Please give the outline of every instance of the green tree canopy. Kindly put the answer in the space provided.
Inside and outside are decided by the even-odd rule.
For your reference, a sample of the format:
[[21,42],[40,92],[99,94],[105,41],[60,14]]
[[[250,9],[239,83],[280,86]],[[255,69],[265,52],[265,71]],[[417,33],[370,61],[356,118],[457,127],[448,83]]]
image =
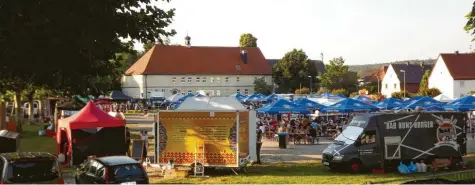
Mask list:
[[321,77],[321,85],[326,88],[329,89],[338,89],[342,88],[346,89],[350,87],[354,87],[356,86],[357,78],[356,73],[353,73],[349,75],[348,67],[349,66],[345,65],[345,61],[342,57],[338,57],[331,60],[330,59],[330,64],[326,65],[326,68],[325,66],[326,71]]
[[257,47],[257,38],[252,35],[253,34],[247,33],[245,33],[240,36],[239,45],[241,47]]
[[426,70],[421,80],[420,86],[419,88],[419,92],[421,92],[428,89],[428,80],[430,76],[430,72],[431,72],[430,70]]
[[295,90],[300,88],[300,86],[305,87],[310,87],[310,80],[309,76],[313,79],[312,83],[315,83],[315,77],[317,76],[317,72],[315,68],[309,63],[308,55],[302,50],[293,49],[293,50],[285,54],[283,58],[273,67],[273,77],[274,83],[278,85],[280,91],[284,92],[295,92]]
[[273,89],[274,88],[270,85],[268,85],[264,78],[259,78],[255,80],[254,81],[254,92],[256,93],[260,93],[266,95],[270,95],[272,93]]

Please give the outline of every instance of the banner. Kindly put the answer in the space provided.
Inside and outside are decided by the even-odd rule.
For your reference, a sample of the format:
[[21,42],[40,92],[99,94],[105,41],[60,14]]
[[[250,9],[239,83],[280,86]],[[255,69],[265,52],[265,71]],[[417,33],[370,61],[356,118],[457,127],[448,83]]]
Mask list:
[[[238,163],[236,148],[236,140],[237,112],[160,112],[158,117],[159,125],[159,163],[166,163],[172,159],[176,165],[192,165],[195,161],[195,157],[202,164],[206,166],[237,167]],[[247,143],[244,147],[239,149],[248,152],[249,148]],[[240,128],[240,134],[244,136],[248,135]],[[244,123],[241,125],[248,125],[248,123]],[[241,116],[246,117],[246,113]],[[243,137],[239,136],[240,140]]]
[[239,112],[239,125],[240,129],[239,136],[239,157],[241,158],[245,158],[249,156],[250,155],[249,148],[249,112]]

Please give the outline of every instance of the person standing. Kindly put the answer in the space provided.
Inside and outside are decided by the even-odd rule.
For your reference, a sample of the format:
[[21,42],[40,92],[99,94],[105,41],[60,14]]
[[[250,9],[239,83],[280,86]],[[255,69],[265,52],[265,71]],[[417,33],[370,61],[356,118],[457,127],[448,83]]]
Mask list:
[[145,162],[146,157],[147,159],[148,147],[148,133],[147,131],[143,131],[143,134],[141,136],[141,140],[145,141],[144,142],[143,149],[142,163]]
[[130,135],[131,135],[130,131],[128,127],[125,127],[125,141],[126,155],[130,157],[131,155],[130,148],[131,140]]

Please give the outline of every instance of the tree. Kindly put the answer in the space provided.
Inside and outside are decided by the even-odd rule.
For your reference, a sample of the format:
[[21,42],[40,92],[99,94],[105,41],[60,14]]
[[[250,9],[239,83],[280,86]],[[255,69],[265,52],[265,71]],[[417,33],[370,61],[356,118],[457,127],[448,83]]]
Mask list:
[[346,89],[340,88],[342,89],[336,89],[332,90],[332,94],[340,94],[348,97],[349,95],[348,91]]
[[[329,89],[334,89],[347,88],[350,86],[356,86],[357,80],[356,74],[351,75],[348,75],[348,66],[344,64],[346,62],[345,61],[342,57],[338,57],[331,60],[330,59],[330,64],[326,65],[325,67],[326,71],[321,77],[321,85],[326,88]],[[353,83],[355,84],[350,84]]]
[[239,42],[239,46],[242,47],[257,47],[257,38],[252,35],[253,34],[247,33],[243,33],[245,34],[241,34]]
[[310,89],[305,87],[304,87],[300,89],[296,89],[295,91],[295,94],[310,94]]
[[254,81],[254,92],[256,93],[260,93],[265,95],[269,95],[271,94],[273,89],[272,86],[267,84],[265,80],[265,78],[259,78],[255,80]]
[[[129,47],[123,45],[121,39],[128,38],[141,42],[150,41],[161,41],[161,36],[167,37],[176,34],[174,30],[164,30],[171,24],[175,9],[163,10],[153,5],[149,4],[150,0],[98,1],[86,0],[73,2],[59,1],[17,1],[0,1],[0,61],[2,61],[2,68],[0,68],[0,89],[12,90],[15,94],[16,102],[17,123],[20,123],[20,113],[21,92],[26,89],[41,87],[61,90],[67,94],[86,94],[88,89],[93,88],[94,79],[113,74],[119,65],[115,54],[128,51]],[[21,130],[21,124],[17,127]]]
[[[466,25],[464,26],[464,30],[471,34],[471,35],[475,35],[475,3],[474,1],[471,12],[466,15],[465,17],[468,19]],[[475,41],[475,37],[471,40],[474,41]]]
[[441,91],[439,89],[435,88],[431,88],[427,89],[419,90],[418,95],[423,96],[428,96],[433,97],[437,96],[441,94]]
[[426,70],[421,80],[420,86],[419,88],[419,92],[424,91],[428,89],[428,80],[430,76],[430,70]]
[[[273,67],[273,77],[274,83],[279,86],[279,90],[283,92],[283,93],[292,92],[302,87],[310,87],[310,80],[309,76],[313,77],[317,76],[317,72],[315,68],[309,63],[308,55],[302,50],[293,49],[293,50],[285,54],[283,58]],[[315,83],[315,80],[311,82]]]

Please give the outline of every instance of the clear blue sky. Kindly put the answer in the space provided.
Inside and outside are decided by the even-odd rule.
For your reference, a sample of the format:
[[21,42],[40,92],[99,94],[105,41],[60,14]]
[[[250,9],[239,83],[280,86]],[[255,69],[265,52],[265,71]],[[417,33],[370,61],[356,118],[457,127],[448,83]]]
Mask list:
[[294,48],[303,49],[311,59],[320,59],[320,53],[324,53],[325,64],[331,58],[341,56],[346,59],[348,65],[389,62],[399,60],[436,58],[438,53],[459,51],[468,52],[470,48],[471,36],[463,30],[466,20],[464,16],[471,10],[473,0],[172,0],[169,4],[158,3],[163,8],[176,8],[176,14],[172,28],[179,32],[171,39],[172,43],[183,44],[187,31],[192,39],[191,43],[195,46],[238,46],[240,33],[249,32],[258,38],[258,45],[267,59],[281,58],[287,52]]

